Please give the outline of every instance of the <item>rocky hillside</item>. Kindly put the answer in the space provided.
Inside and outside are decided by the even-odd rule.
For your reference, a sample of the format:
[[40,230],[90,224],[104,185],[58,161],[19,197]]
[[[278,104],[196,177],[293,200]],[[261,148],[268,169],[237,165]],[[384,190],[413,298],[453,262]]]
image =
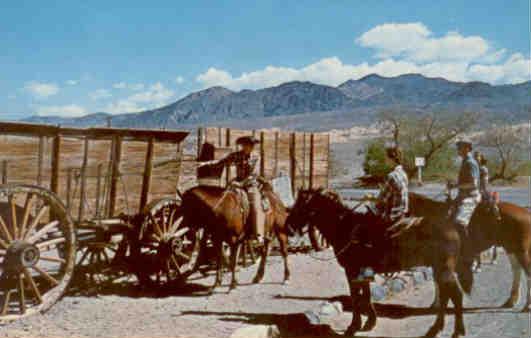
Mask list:
[[[321,85],[308,82],[290,82],[273,87],[256,90],[244,90],[236,92],[222,87],[214,87],[193,93],[169,105],[156,109],[130,114],[112,115],[112,125],[123,127],[173,128],[207,123],[222,124],[230,122],[255,121],[256,126],[261,126],[265,120],[289,116],[304,116],[305,121],[317,127],[323,127],[322,122],[325,116],[338,116],[341,123],[349,123],[346,127],[356,123],[372,123],[380,110],[399,109],[414,112],[423,111],[435,111],[445,113],[459,113],[465,111],[480,112],[484,121],[500,118],[511,119],[516,122],[527,120],[531,111],[531,81],[520,84],[495,86],[480,82],[454,82],[441,78],[429,78],[416,74],[408,74],[390,78],[383,77],[372,74],[358,80],[350,80],[336,87]],[[97,113],[78,118],[43,117],[35,116],[24,120],[30,122],[49,123],[74,126],[105,125],[109,115],[104,113]],[[325,118],[333,124],[337,119]],[[331,129],[338,126],[330,124]],[[286,125],[293,128],[297,126]]]

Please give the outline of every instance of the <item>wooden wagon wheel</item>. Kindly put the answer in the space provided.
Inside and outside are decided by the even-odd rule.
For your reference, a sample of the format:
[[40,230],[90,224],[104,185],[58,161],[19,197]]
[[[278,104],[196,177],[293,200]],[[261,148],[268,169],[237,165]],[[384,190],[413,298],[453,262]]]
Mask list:
[[202,232],[193,230],[182,225],[183,215],[180,200],[169,198],[163,198],[151,202],[146,207],[143,214],[143,221],[138,233],[138,240],[131,244],[131,256],[132,262],[135,266],[134,270],[141,284],[163,284],[178,280],[184,280],[197,269]]
[[0,320],[10,320],[44,311],[51,307],[64,293],[72,276],[76,252],[74,226],[64,206],[57,196],[48,190],[39,187],[27,185],[1,185],[0,190]]
[[109,238],[108,240],[100,239],[81,245],[79,249],[80,254],[76,266],[76,275],[81,274],[83,278],[88,279],[92,286],[99,286],[113,281],[117,278],[122,276],[120,269],[116,268],[114,263],[118,247],[118,244],[114,242]]

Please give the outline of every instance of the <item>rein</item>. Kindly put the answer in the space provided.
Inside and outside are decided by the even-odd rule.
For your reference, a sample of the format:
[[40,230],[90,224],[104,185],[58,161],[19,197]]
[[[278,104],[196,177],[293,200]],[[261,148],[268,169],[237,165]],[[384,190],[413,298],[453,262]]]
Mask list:
[[[330,258],[322,258],[312,255],[312,253],[309,254],[310,258],[311,258],[318,261],[331,261],[331,260],[339,258],[345,251],[353,245],[359,244],[359,241],[354,239],[354,237],[361,224],[356,224],[358,225],[354,226],[350,233],[350,239],[346,245],[338,251],[334,253],[334,256]],[[352,211],[356,210],[359,207],[364,204],[364,202],[360,202],[355,206],[350,210]],[[342,218],[341,216],[339,222],[341,222]]]

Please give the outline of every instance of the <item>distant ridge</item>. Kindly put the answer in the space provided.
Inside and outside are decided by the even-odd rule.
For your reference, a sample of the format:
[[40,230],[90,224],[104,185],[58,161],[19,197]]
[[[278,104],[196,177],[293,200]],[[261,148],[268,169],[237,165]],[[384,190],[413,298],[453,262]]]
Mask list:
[[344,122],[355,123],[369,123],[375,120],[377,111],[399,109],[413,112],[424,111],[434,111],[446,113],[458,113],[466,111],[477,111],[485,121],[502,118],[517,121],[528,120],[531,109],[531,81],[519,84],[494,86],[484,82],[455,82],[440,78],[429,78],[419,74],[407,74],[394,77],[385,77],[374,74],[370,74],[358,80],[349,80],[335,87],[300,81],[289,82],[263,89],[234,91],[218,86],[192,93],[174,103],[155,109],[136,113],[111,115],[104,113],[97,113],[75,118],[33,116],[23,120],[29,122],[55,124],[70,126],[104,126],[110,116],[113,126],[122,127],[165,128],[176,128],[208,123],[213,124],[222,124],[228,121],[234,121],[274,119],[278,120],[284,117],[303,115],[316,124],[320,124],[321,116],[328,116],[332,113],[344,117]]

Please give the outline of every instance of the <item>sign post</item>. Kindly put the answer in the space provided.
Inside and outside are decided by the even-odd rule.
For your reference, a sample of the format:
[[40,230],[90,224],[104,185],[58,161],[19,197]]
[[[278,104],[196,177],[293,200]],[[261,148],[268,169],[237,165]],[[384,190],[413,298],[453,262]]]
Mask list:
[[415,157],[415,166],[417,167],[418,181],[419,185],[421,185],[423,184],[422,179],[422,167],[426,166],[425,165],[425,158],[423,157]]

